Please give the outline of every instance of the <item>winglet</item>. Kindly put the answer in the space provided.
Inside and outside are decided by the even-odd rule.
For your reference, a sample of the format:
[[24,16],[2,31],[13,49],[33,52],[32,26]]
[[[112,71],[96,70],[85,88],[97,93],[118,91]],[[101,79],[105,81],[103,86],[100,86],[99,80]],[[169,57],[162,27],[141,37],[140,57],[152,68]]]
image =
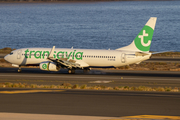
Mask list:
[[53,58],[53,54],[55,49],[55,46],[52,47],[54,48],[52,48],[48,57],[49,58]]

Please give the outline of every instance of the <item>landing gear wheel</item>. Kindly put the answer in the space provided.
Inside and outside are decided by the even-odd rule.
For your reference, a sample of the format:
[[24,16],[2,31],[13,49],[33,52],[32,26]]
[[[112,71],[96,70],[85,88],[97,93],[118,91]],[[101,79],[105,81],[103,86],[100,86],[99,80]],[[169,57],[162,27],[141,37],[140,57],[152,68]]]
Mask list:
[[20,69],[18,69],[18,73],[19,73],[23,70]]
[[88,68],[84,69],[83,70],[84,73],[89,73],[90,69]]
[[19,66],[18,72],[19,74],[22,70],[21,71],[21,66]]
[[70,74],[74,74],[75,73],[75,69],[69,69],[68,72]]

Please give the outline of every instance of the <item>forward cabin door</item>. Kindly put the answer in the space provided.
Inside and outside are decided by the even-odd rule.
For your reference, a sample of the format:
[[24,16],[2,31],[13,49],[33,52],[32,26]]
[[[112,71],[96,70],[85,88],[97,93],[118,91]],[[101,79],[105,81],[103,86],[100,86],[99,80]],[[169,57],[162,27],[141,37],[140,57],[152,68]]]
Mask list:
[[21,59],[21,56],[22,50],[19,50],[17,53],[17,59]]
[[123,53],[121,55],[121,62],[124,63],[126,62],[126,55],[127,54]]

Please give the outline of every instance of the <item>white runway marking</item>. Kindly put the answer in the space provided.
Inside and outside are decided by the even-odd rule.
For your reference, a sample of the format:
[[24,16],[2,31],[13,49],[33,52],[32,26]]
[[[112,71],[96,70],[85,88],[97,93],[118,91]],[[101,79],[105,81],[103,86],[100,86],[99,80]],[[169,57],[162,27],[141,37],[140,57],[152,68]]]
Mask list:
[[[94,80],[94,78],[99,79],[105,79],[110,80],[108,79],[113,80],[122,80],[122,77],[110,77],[106,76],[98,77],[92,77],[86,76],[88,77],[84,76],[80,77],[81,76],[56,76],[50,75],[52,76],[43,75],[45,76],[39,75],[1,75],[0,73],[0,77],[19,77],[34,78],[69,78],[73,80],[74,78],[85,79],[89,79],[93,78]],[[137,78],[129,77],[125,77],[127,76],[123,77],[123,80],[129,80],[127,79],[132,80],[173,80],[180,81],[180,79],[178,78],[172,78],[174,79],[165,77],[164,78],[160,78],[152,77],[153,78],[149,77],[138,78],[136,77]]]

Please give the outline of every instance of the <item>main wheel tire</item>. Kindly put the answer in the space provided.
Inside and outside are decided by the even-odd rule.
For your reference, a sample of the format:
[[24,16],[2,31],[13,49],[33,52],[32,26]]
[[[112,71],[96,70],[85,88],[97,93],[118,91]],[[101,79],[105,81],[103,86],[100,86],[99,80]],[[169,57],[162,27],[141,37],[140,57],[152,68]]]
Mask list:
[[70,75],[72,73],[71,69],[69,69],[68,72]]
[[69,69],[68,72],[70,74],[74,74],[75,73],[75,69]]
[[90,71],[90,69],[84,69],[83,72],[85,73],[89,73]]
[[73,71],[70,73],[75,74],[75,69],[70,70]]

